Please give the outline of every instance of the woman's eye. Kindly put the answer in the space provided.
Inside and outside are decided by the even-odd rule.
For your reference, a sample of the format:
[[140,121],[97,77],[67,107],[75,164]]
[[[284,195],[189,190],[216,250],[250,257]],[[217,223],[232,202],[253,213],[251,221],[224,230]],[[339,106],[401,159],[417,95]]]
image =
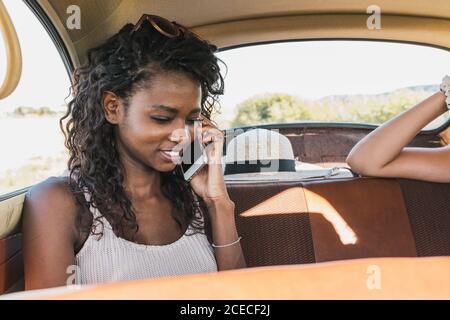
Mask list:
[[190,125],[192,125],[196,122],[202,122],[203,120],[202,118],[199,118],[195,119],[191,119],[187,120],[187,123]]
[[[172,120],[171,118],[157,117],[150,117],[154,120],[160,123],[166,123]],[[198,118],[194,119],[189,119],[185,121],[190,125],[192,125],[196,122],[202,122],[203,120],[203,118]]]
[[167,122],[171,120],[170,118],[165,118],[155,117],[151,117],[152,119],[158,122],[162,123]]

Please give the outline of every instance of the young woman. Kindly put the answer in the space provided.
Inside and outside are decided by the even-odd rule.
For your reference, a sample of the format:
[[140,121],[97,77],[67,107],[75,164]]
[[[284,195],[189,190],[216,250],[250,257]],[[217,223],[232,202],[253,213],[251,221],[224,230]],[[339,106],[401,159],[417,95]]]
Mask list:
[[445,76],[439,91],[422,102],[387,122],[366,136],[354,146],[347,158],[347,162],[355,172],[365,175],[387,177],[397,177],[438,182],[450,183],[450,145],[437,148],[421,148],[405,147],[420,131],[423,127],[437,117],[449,111],[450,105],[450,76]]
[[[89,284],[242,268],[246,267],[235,224],[234,205],[227,193],[220,162],[224,135],[209,120],[215,100],[223,91],[223,80],[219,71],[218,60],[214,54],[217,48],[180,25],[156,16],[144,15],[136,25],[128,24],[103,44],[88,51],[88,63],[74,72],[74,98],[69,104],[68,112],[60,121],[70,155],[67,177],[52,177],[32,188],[26,196],[23,217],[23,243],[26,289],[36,289],[76,283]],[[187,184],[179,167],[180,149],[188,145],[194,137],[194,123],[200,123],[201,141],[207,146],[208,164]],[[69,118],[64,128],[62,121]]]

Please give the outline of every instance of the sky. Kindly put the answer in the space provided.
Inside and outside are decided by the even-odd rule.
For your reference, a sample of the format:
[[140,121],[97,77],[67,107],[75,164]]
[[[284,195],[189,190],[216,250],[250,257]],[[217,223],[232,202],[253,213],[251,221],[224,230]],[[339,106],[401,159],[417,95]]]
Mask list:
[[[450,52],[430,47],[395,43],[360,41],[306,41],[246,47],[221,52],[217,55],[227,63],[228,71],[225,80],[225,94],[221,99],[222,111],[231,112],[236,104],[256,94],[268,92],[283,92],[310,99],[314,99],[337,94],[373,94],[385,92],[412,85],[438,84],[450,67]],[[12,96],[0,101],[0,112],[9,111],[18,106],[49,107],[56,109],[64,107],[64,98],[68,95],[70,82],[61,58],[50,38],[37,19],[21,0],[3,0],[16,27],[21,44],[23,57],[23,73],[19,86]],[[2,41],[0,41],[0,75],[3,79],[6,59]]]
[[305,41],[245,47],[222,52],[217,55],[230,67],[224,84],[226,93],[222,101],[223,106],[233,106],[240,101],[255,94],[267,92],[281,92],[288,93],[309,99],[316,99],[331,95],[352,94],[374,94],[387,92],[400,88],[417,85],[438,84],[450,69],[450,52],[435,48],[408,44],[384,42],[356,41]]

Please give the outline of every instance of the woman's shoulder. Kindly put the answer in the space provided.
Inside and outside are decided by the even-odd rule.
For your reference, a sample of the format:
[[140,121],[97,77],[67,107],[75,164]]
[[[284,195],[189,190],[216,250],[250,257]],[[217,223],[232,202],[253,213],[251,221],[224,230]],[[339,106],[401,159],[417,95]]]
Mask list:
[[64,204],[69,205],[75,199],[69,187],[69,178],[66,176],[52,176],[41,182],[31,187],[26,194],[26,198],[31,199],[37,202],[43,202],[55,204]]
[[[22,215],[22,231],[24,263],[26,272],[32,275],[28,278],[35,278],[39,281],[56,277],[59,283],[64,276],[68,264],[73,264],[75,256],[75,251],[80,242],[81,237],[77,227],[77,208],[75,199],[70,190],[68,183],[67,177],[51,177],[31,187],[25,196]],[[39,272],[43,269],[47,270],[43,277]]]
[[77,211],[76,201],[74,196],[70,190],[68,182],[68,177],[64,176],[50,177],[30,188],[26,194],[24,203],[23,216],[25,224],[29,223],[33,226],[41,226],[47,228],[57,227],[66,231],[73,230],[75,218]]

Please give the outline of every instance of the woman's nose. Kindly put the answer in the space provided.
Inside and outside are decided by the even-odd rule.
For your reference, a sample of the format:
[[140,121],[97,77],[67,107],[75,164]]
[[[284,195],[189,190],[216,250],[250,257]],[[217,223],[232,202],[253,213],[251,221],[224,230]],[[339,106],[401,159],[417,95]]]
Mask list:
[[169,140],[173,142],[181,143],[182,144],[186,143],[186,141],[190,139],[190,134],[189,130],[187,126],[186,125],[183,129],[179,128],[172,131],[169,137]]

